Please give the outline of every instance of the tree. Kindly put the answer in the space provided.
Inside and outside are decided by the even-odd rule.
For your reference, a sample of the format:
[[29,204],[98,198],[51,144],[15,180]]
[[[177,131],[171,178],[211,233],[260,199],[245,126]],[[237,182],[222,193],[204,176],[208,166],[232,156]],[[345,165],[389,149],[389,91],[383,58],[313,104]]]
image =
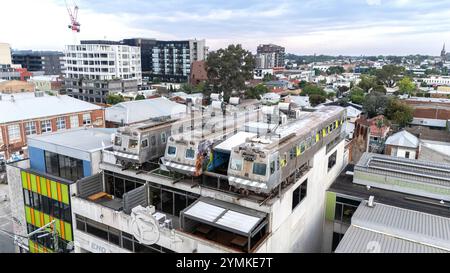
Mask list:
[[363,104],[363,110],[368,114],[369,118],[371,118],[384,113],[388,104],[389,99],[386,95],[376,92],[375,92],[368,94],[365,98]]
[[386,88],[382,85],[376,85],[372,88],[372,92],[376,92],[384,94],[388,93],[387,92]]
[[114,105],[125,101],[122,95],[118,94],[109,94],[106,99],[107,103],[107,104]]
[[262,81],[264,82],[273,81],[271,80],[276,80],[276,76],[272,74],[268,73],[265,73],[263,78]]
[[362,75],[361,78],[360,82],[358,83],[358,87],[362,89],[367,93],[368,93],[370,89],[377,85],[376,80],[376,78],[371,76]]
[[298,85],[298,88],[302,89],[309,83],[307,81],[303,80],[301,80]]
[[388,119],[401,126],[402,127],[404,127],[413,120],[413,108],[407,104],[400,101],[396,98],[394,98],[389,100],[388,106],[386,107],[385,114]]
[[140,94],[138,94],[135,98],[136,102],[138,100],[145,100],[146,98],[144,95]]
[[314,84],[312,84],[308,83],[303,89],[301,94],[307,96],[305,95],[309,96],[314,94],[324,96],[322,97],[326,97],[327,94],[326,93],[322,88]]
[[341,66],[332,66],[328,68],[326,72],[328,75],[337,74],[341,74],[345,72],[345,69]]
[[327,93],[327,94],[326,98],[331,100],[335,98],[336,97],[336,93],[334,92],[331,92]]
[[309,101],[311,105],[312,107],[313,105],[313,107],[325,102],[326,101],[326,97],[318,94],[313,94],[309,96]]
[[399,66],[393,65],[386,65],[381,69],[377,70],[375,73],[377,80],[384,84],[385,86],[390,87],[394,87],[396,82],[398,79],[399,75],[403,72],[404,72],[404,68]]
[[364,90],[358,87],[355,87],[351,89],[350,94],[350,101],[353,103],[362,105],[361,104],[363,103],[365,95]]
[[224,92],[224,97],[226,101],[231,95],[233,91],[237,91],[246,90],[245,81],[253,78],[253,69],[255,66],[256,62],[251,52],[244,49],[239,43],[238,45],[230,45],[225,49],[220,49],[209,54],[206,62],[207,70],[208,80],[213,86],[213,90],[216,92]]
[[414,93],[415,90],[416,92],[416,84],[408,77],[404,77],[403,79],[399,81],[398,86],[399,84],[399,88],[400,94],[406,94],[410,95]]
[[262,95],[269,92],[269,91],[268,87],[262,84],[258,84],[258,85],[249,88],[245,93],[246,98],[251,99],[261,99]]

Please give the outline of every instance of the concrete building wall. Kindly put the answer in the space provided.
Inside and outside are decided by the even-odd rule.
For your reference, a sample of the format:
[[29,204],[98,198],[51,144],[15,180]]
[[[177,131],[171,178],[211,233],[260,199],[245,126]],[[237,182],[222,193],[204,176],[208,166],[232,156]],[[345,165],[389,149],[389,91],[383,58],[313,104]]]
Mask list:
[[[344,156],[344,140],[327,154],[325,146],[316,153],[312,162],[313,167],[306,176],[300,179],[283,197],[275,203],[271,210],[273,214],[271,218],[272,232],[270,236],[257,252],[261,253],[270,252],[321,252],[325,213],[326,191],[344,167],[345,167]],[[292,211],[292,192],[306,179],[308,179],[307,197]],[[334,153],[337,150],[337,157],[336,164],[328,172],[328,157]]]
[[[403,158],[416,159],[418,155],[417,150],[418,149],[403,147],[397,146],[387,145],[385,153],[386,154],[394,156]],[[407,155],[408,152],[408,157]]]
[[[7,171],[10,201],[11,212],[13,220],[13,232],[20,236],[25,236],[27,233],[27,228],[25,216],[23,193],[20,168],[29,168],[29,161],[22,161],[15,163],[15,165],[7,165],[6,171]],[[28,245],[28,240],[22,240],[25,245]],[[16,247],[16,252],[18,252],[20,248]]]

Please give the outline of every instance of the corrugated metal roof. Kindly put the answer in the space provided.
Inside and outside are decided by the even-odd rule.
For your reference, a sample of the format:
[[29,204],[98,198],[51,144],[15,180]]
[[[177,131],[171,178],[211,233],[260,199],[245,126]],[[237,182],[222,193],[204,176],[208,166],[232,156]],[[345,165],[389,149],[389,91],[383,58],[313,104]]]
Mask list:
[[63,96],[53,96],[45,95],[42,97],[35,97],[35,93],[19,93],[17,94],[13,94],[15,100],[12,100],[11,95],[2,95],[2,99],[0,101],[0,123],[4,123],[47,117],[61,115],[71,113],[76,113],[101,109],[101,107],[81,100],[75,99],[65,95]]
[[450,218],[447,218],[420,212],[377,203],[372,207],[367,207],[367,201],[363,201],[354,214],[351,221],[352,227],[345,235],[338,250],[342,252],[370,252],[367,244],[373,241],[372,245],[378,243],[380,247],[385,248],[387,252],[430,252],[432,247],[434,252],[450,251]]
[[400,146],[402,147],[417,148],[419,144],[419,139],[415,136],[405,130],[403,130],[391,136],[387,139],[385,144],[388,145]]
[[402,239],[353,226],[351,226],[347,231],[343,238],[336,249],[334,253],[447,253],[448,251],[418,243]]
[[170,116],[174,117],[186,112],[186,106],[174,102],[162,97],[163,98],[158,98],[134,101],[120,103],[113,106],[105,109],[105,117],[107,121],[119,123],[123,122],[127,124],[131,124],[148,120],[154,118],[165,116]]

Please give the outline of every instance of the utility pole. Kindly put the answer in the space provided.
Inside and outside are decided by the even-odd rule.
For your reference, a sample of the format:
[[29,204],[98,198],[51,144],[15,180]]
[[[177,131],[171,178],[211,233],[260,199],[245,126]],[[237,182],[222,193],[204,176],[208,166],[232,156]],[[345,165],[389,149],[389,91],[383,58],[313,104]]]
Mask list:
[[[42,233],[46,233],[45,235],[41,235],[42,238],[51,234],[53,238],[54,250],[55,254],[59,252],[58,236],[56,226],[56,220],[54,220],[36,230],[24,236],[22,236],[14,235],[14,244],[18,245],[19,247],[28,251],[30,251],[29,247],[22,243],[22,241],[18,238],[20,237],[28,239],[32,236],[36,234]],[[44,229],[48,229],[46,228],[51,227],[52,231],[50,233]]]

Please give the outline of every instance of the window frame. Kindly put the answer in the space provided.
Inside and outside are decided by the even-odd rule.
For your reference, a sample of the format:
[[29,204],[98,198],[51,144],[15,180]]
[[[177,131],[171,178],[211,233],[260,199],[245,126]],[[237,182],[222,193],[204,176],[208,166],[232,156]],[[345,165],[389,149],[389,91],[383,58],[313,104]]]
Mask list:
[[41,129],[40,127],[41,134],[44,134],[53,132],[52,125],[52,123],[50,119],[46,119],[48,120],[42,120],[40,121]]
[[[32,135],[36,135],[37,133],[37,126],[36,121],[28,121],[30,122],[25,122],[24,126],[25,128],[25,135],[27,136]],[[33,129],[34,126],[34,131]]]
[[[10,124],[12,125],[8,125],[7,128],[8,139],[10,143],[13,142],[19,142],[22,140],[20,124]],[[13,136],[15,137],[12,137]]]

